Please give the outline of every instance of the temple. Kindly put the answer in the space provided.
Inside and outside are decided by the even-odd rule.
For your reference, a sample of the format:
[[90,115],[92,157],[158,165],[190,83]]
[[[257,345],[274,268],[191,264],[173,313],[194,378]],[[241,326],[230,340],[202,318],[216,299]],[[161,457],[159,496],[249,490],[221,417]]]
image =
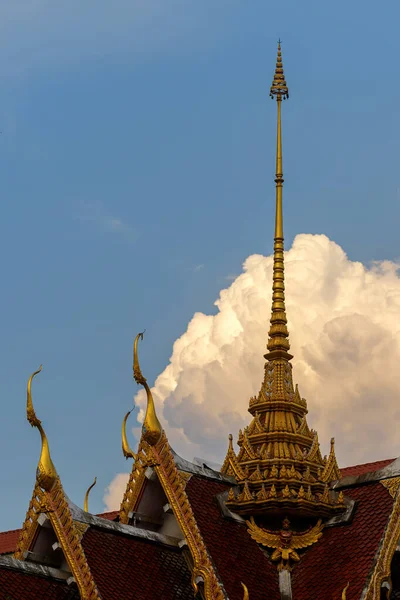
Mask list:
[[279,43],[277,61],[270,94],[277,107],[276,190],[272,306],[265,358],[265,370],[258,394],[249,400],[249,425],[238,432],[236,451],[230,434],[225,459],[219,472],[205,464],[188,462],[175,453],[157,416],[151,390],[140,368],[139,347],[144,334],[139,333],[134,341],[133,377],[147,393],[147,407],[138,448],[133,452],[125,429],[129,413],[122,420],[122,452],[132,462],[131,473],[118,511],[96,515],[90,513],[90,493],[97,480],[87,489],[82,509],[67,497],[51,455],[49,439],[34,407],[32,387],[41,367],[28,380],[26,413],[29,424],[39,432],[41,447],[33,492],[21,529],[0,533],[0,600],[202,600],[379,600],[400,598],[400,458],[339,469],[332,437],[330,455],[322,458],[317,432],[308,427],[306,402],[293,382],[285,299],[283,213],[282,104],[289,96]]

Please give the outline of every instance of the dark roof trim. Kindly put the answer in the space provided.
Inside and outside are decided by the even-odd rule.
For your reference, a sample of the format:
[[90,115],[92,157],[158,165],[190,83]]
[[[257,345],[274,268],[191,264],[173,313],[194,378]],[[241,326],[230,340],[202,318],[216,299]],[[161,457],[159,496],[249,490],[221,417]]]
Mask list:
[[232,476],[226,475],[219,472],[207,466],[205,461],[201,466],[193,463],[179,456],[175,451],[171,449],[177,468],[182,471],[203,477],[204,478],[211,480],[229,484],[234,485],[236,484],[236,479]]
[[395,459],[392,463],[378,470],[356,476],[347,476],[337,481],[332,484],[332,489],[338,490],[365,485],[387,479],[400,476],[400,457]]
[[30,575],[34,575],[64,581],[71,578],[71,573],[66,571],[27,561],[22,561],[9,556],[0,556],[0,570],[2,568],[16,571]]
[[69,500],[69,505],[73,519],[82,523],[116,534],[122,534],[131,537],[141,538],[144,541],[153,542],[167,546],[177,548],[179,548],[180,539],[155,532],[143,529],[137,526],[132,526],[109,520],[93,515],[84,511]]

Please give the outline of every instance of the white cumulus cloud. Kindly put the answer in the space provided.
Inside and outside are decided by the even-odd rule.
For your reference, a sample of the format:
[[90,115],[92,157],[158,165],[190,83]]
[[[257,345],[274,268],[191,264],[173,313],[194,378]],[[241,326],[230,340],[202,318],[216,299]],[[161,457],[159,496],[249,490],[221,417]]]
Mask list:
[[[400,286],[399,265],[391,261],[375,262],[368,266],[349,260],[342,248],[323,235],[300,234],[296,237],[290,250],[285,254],[286,276],[286,302],[295,380],[299,385],[300,393],[308,399],[309,424],[318,431],[322,452],[328,452],[330,436],[335,436],[338,460],[341,466],[393,457],[400,454],[400,444],[397,433],[400,421],[400,381],[399,377],[400,351]],[[171,443],[177,452],[188,458],[199,456],[221,462],[226,452],[228,434],[237,435],[238,429],[249,423],[250,417],[247,411],[249,398],[259,391],[262,380],[271,302],[272,256],[252,255],[244,262],[242,274],[236,277],[228,288],[222,290],[216,304],[218,311],[214,316],[195,313],[185,333],[175,342],[169,364],[156,380],[152,391],[159,414]],[[141,408],[139,419],[143,418],[146,398],[141,390],[134,399]]]

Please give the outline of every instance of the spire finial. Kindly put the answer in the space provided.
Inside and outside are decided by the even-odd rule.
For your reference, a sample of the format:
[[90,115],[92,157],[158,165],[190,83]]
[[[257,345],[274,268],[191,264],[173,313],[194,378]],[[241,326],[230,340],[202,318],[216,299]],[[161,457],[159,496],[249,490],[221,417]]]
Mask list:
[[157,416],[152,395],[146,379],[143,375],[140,368],[138,357],[138,345],[139,339],[143,339],[144,332],[137,334],[134,343],[134,350],[133,371],[135,382],[144,386],[147,396],[147,405],[145,417],[142,427],[142,436],[145,441],[151,445],[155,445],[160,439],[162,432],[162,428]]
[[287,320],[286,316],[284,286],[284,248],[283,225],[282,194],[283,180],[282,159],[281,114],[281,107],[282,99],[288,98],[288,89],[283,72],[280,39],[278,45],[276,69],[270,92],[271,99],[276,95],[277,105],[277,139],[276,162],[276,202],[274,248],[273,281],[272,310],[270,322],[269,338],[267,346],[269,353],[264,356],[268,359],[281,358],[289,360],[293,357],[288,352],[290,347],[288,339]]
[[46,491],[50,491],[58,477],[58,475],[51,458],[48,441],[40,420],[37,417],[33,405],[31,391],[31,386],[33,378],[42,371],[42,364],[38,370],[33,373],[28,380],[27,389],[27,419],[32,427],[36,427],[39,431],[41,436],[42,444],[41,452],[37,469],[36,476],[38,484]]
[[95,477],[93,482],[88,488],[85,494],[84,501],[84,510],[85,512],[89,512],[88,504],[89,494],[92,488],[96,485],[97,481],[97,477]]

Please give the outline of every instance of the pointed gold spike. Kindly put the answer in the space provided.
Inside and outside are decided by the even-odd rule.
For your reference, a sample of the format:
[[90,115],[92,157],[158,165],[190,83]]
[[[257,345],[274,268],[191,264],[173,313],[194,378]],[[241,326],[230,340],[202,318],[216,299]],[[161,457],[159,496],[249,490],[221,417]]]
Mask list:
[[31,386],[33,378],[42,371],[42,364],[38,370],[33,373],[28,380],[27,389],[27,419],[31,426],[37,428],[40,432],[42,444],[41,452],[36,473],[36,478],[40,487],[47,491],[51,490],[58,476],[57,472],[51,459],[48,441],[40,420],[37,417],[33,405],[31,391]]
[[348,581],[348,583],[344,589],[343,588],[342,596],[342,600],[346,600],[347,594],[347,590],[349,587],[350,583]]
[[126,459],[131,458],[135,460],[137,459],[137,454],[134,453],[130,447],[127,439],[126,430],[126,423],[128,418],[132,411],[132,410],[127,412],[123,420],[122,425],[122,450],[123,454]]
[[85,512],[89,512],[88,505],[89,494],[92,488],[96,485],[97,481],[97,477],[95,477],[93,483],[90,485],[85,494],[84,503],[84,510]]
[[141,371],[138,358],[138,345],[139,339],[143,339],[144,332],[137,334],[134,343],[134,349],[133,372],[136,383],[140,384],[145,388],[147,396],[147,404],[145,418],[142,427],[142,438],[150,445],[155,445],[160,439],[162,432],[162,428],[157,416],[153,398],[149,387],[146,380]]
[[244,591],[243,600],[249,600],[249,596],[248,589],[244,583],[242,581],[241,584],[243,588]]

